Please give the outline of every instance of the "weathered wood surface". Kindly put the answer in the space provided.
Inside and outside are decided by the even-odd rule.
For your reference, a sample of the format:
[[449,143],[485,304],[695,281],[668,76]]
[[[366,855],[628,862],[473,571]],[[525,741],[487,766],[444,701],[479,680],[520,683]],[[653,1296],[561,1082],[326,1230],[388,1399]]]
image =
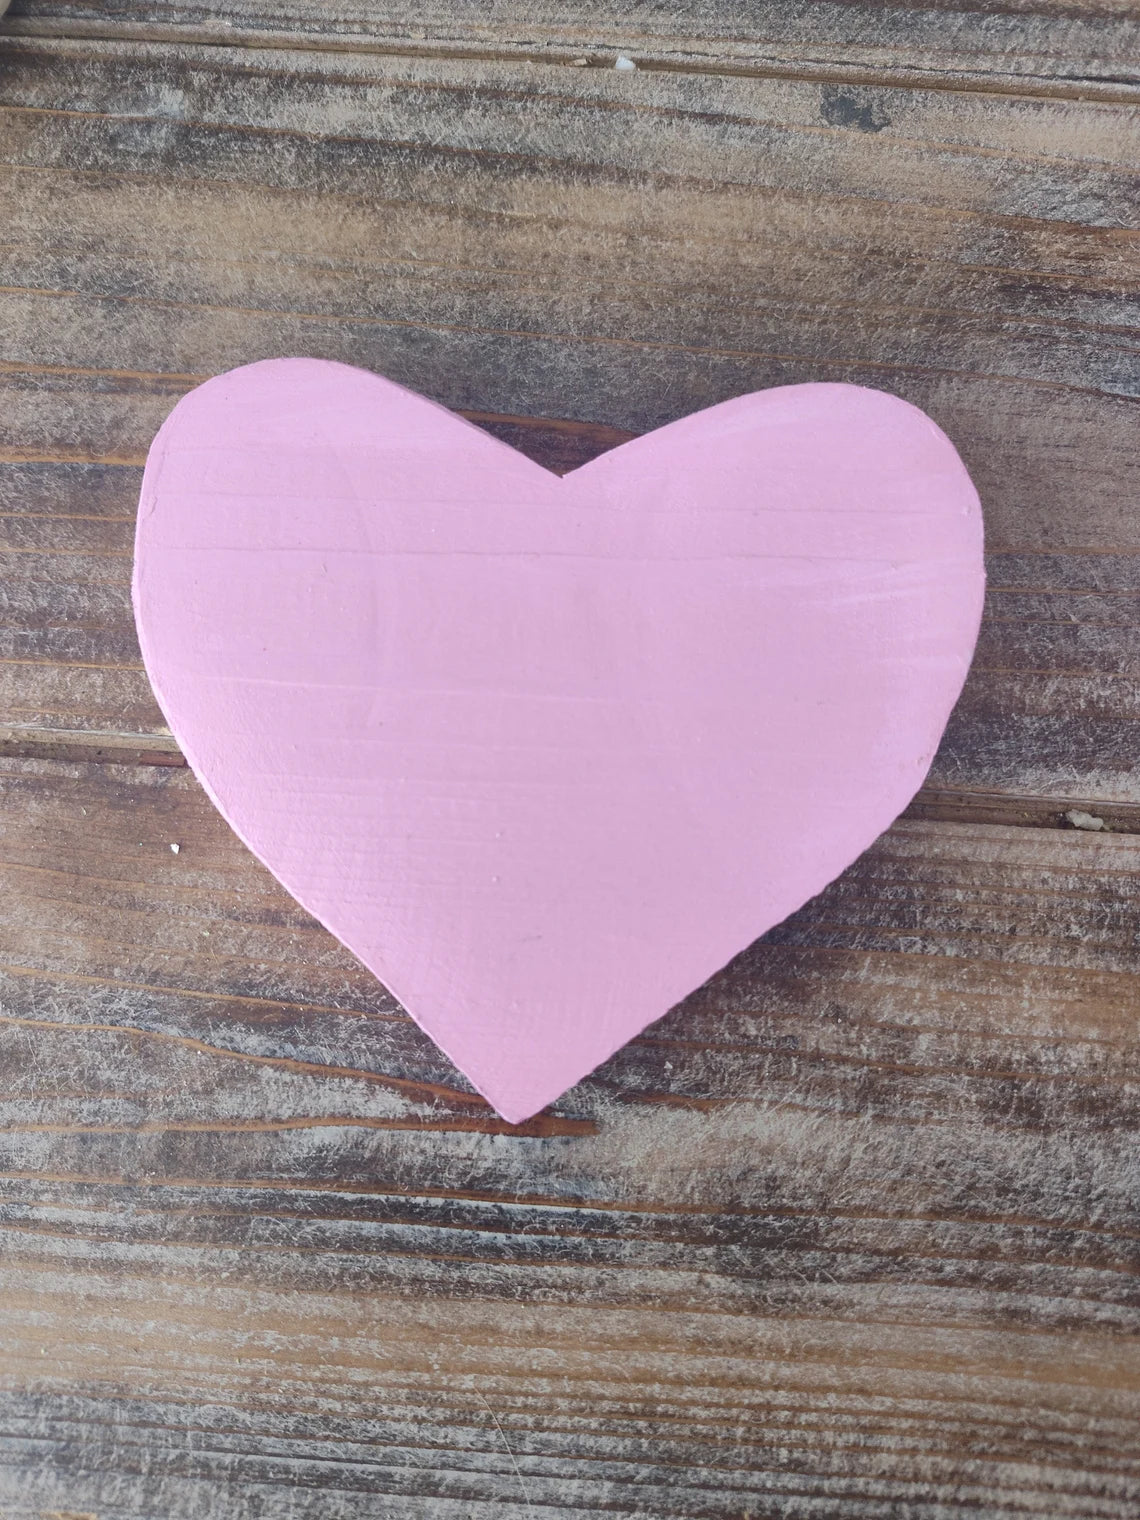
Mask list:
[[510,417],[572,419],[535,439],[538,456],[565,464],[618,437],[750,388],[819,378],[886,386],[927,408],[959,444],[984,496],[991,561],[990,609],[976,668],[931,777],[935,787],[1140,803],[1140,561],[1136,206],[1140,113],[1120,105],[852,86],[841,121],[834,86],[797,81],[616,73],[528,64],[9,40],[0,77],[0,196],[11,211],[0,239],[0,451],[15,467],[5,471],[0,727],[154,733],[161,724],[139,664],[127,597],[133,510],[145,446],[173,400],[200,377],[261,356],[302,351],[375,367],[458,408]]
[[778,0],[746,5],[737,0],[602,0],[588,6],[560,0],[488,0],[476,7],[437,0],[231,0],[207,4],[176,0],[14,0],[14,26],[25,32],[201,38],[367,49],[509,54],[611,67],[619,53],[645,65],[701,69],[911,76],[917,83],[976,83],[1007,87],[1111,92],[1140,82],[1140,15],[1130,0],[1007,0],[999,6],[936,0],[911,5],[871,0]]
[[[1071,800],[1132,831],[1140,818],[1140,519],[1137,515],[1137,15],[1110,0],[983,7],[869,5],[446,5],[20,0],[0,28],[0,1150],[0,1516],[5,1520],[444,1520],[570,1516],[1129,1520],[1140,1511],[1140,835],[1050,829]],[[720,397],[763,385],[832,377],[888,387],[927,408],[957,440],[984,495],[992,590],[976,668],[919,807],[839,882],[535,1122],[501,1124],[384,992],[249,859],[180,764],[139,668],[127,593],[134,509],[145,446],[179,394],[217,369],[280,352],[308,352],[380,369],[473,416],[555,469]],[[613,71],[617,49],[653,66]]]
[[1140,838],[902,823],[841,881],[534,1123],[513,1131],[459,1085],[444,1059],[345,953],[246,855],[185,770],[3,761],[0,978],[5,1056],[0,1073],[0,1447],[41,1463],[33,1472],[0,1468],[0,1513],[128,1516],[596,1514],[707,1517],[838,1515],[1130,1516],[1140,1504],[1140,1214],[1135,1137],[1140,1114],[1140,1027],[1136,1019]]

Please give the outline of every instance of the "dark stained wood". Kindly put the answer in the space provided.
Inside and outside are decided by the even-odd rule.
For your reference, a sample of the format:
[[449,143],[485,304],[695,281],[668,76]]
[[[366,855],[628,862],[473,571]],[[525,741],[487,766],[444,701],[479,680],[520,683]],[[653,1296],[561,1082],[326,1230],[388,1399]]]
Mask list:
[[619,53],[646,67],[814,73],[843,71],[875,77],[909,75],[913,82],[1094,90],[1140,83],[1140,18],[1130,0],[1001,0],[997,3],[939,0],[904,5],[888,0],[815,0],[807,5],[778,0],[750,5],[717,0],[601,0],[587,7],[562,0],[489,0],[477,7],[451,4],[446,0],[228,0],[208,4],[174,0],[14,0],[13,27],[82,35],[137,36],[343,48],[511,55],[612,68]]
[[957,441],[984,495],[991,557],[990,611],[974,672],[931,776],[939,789],[1140,804],[1140,530],[1133,500],[1138,451],[1135,215],[1140,115],[1122,105],[865,87],[859,95],[877,129],[833,121],[831,85],[798,81],[619,73],[503,63],[127,44],[8,41],[0,81],[0,193],[14,209],[0,243],[0,450],[4,471],[0,726],[154,735],[162,725],[140,667],[127,598],[134,503],[145,446],[175,398],[208,373],[269,354],[305,351],[377,368],[491,424],[553,467],[565,468],[625,436],[745,389],[819,378],[883,385],[925,406]]
[[[1140,1214],[1135,1135],[1140,1116],[1140,1028],[1136,1016],[1140,838],[919,823],[901,823],[831,889],[564,1098],[535,1126],[503,1126],[369,977],[247,856],[185,770],[0,761],[0,889],[11,908],[0,931],[0,1379],[0,1463],[40,1454],[34,1472],[0,1466],[0,1502],[111,1514],[428,1515],[501,1514],[1130,1516],[1140,1501]],[[224,1508],[232,1482],[246,1507]]]

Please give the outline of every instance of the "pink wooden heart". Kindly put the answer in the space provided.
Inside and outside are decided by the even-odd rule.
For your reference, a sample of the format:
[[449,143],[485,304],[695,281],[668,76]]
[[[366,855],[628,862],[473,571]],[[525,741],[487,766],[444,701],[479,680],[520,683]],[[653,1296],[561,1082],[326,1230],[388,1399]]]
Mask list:
[[431,401],[377,376],[330,362],[282,358],[213,378],[179,402],[150,449],[137,532],[134,600],[144,659],[158,699],[195,772],[232,827],[297,899],[373,970],[504,1117],[519,1122],[549,1102],[843,871],[897,815],[920,786],[969,665],[983,601],[982,534],[977,495],[950,442],[922,412],[888,394],[841,384],[808,384],[744,395],[631,441],[560,479]]

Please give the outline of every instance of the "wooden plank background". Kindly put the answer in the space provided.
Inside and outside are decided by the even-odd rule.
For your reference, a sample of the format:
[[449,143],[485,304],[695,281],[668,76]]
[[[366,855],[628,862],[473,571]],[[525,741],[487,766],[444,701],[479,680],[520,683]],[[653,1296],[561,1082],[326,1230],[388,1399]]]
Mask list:
[[876,80],[905,73],[931,89],[959,84],[1022,88],[1027,82],[1039,94],[1087,92],[1122,95],[1136,83],[1140,18],[1130,0],[1006,0],[1003,5],[935,0],[912,4],[867,0],[774,0],[753,6],[734,0],[603,0],[588,6],[563,0],[484,0],[476,9],[434,0],[226,0],[206,5],[165,0],[14,0],[12,32],[235,42],[304,43],[320,49],[523,57],[608,67],[621,51],[645,65],[669,66],[692,72],[788,73]]
[[[1140,772],[1140,516],[1136,513],[1140,21],[1128,4],[599,4],[407,4],[17,0],[0,31],[0,1514],[20,1520],[531,1516],[1130,1517],[1140,1512]],[[200,378],[249,359],[296,351],[375,367],[458,408],[555,469],[740,390],[823,377],[887,387],[927,408],[962,448],[986,507],[990,592],[978,661],[924,793],[906,818],[838,882],[534,1122],[503,1125],[378,985],[247,856],[182,765],[142,674],[127,597],[134,507],[148,439],[177,397]],[[1074,805],[1108,821],[1100,834],[1061,827]]]

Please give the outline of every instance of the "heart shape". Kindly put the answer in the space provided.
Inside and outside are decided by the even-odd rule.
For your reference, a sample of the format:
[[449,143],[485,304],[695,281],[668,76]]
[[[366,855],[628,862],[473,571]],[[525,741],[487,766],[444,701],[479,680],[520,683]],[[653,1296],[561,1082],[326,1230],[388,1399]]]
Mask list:
[[284,358],[235,369],[187,394],[160,429],[146,464],[137,534],[134,599],[143,657],[158,700],[193,769],[231,826],[295,897],[375,973],[506,1119],[533,1115],[837,876],[894,820],[920,786],[967,671],[982,611],[982,530],[977,495],[950,442],[924,413],[885,393],[841,384],[794,385],[732,399],[625,444],[560,478],[426,398],[354,367]]

